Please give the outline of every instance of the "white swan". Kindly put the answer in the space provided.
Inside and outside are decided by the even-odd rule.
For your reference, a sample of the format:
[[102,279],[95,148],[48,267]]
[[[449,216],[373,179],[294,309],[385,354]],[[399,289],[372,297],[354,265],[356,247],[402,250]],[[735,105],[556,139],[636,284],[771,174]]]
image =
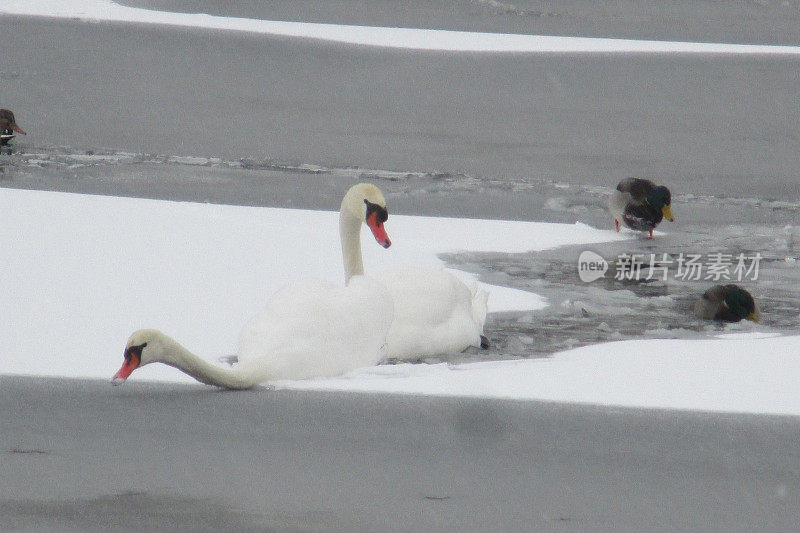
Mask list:
[[121,384],[138,367],[155,362],[160,362],[177,368],[203,383],[231,389],[246,389],[263,382],[278,379],[303,379],[312,377],[335,376],[359,367],[374,365],[385,357],[384,349],[389,328],[393,317],[391,297],[380,282],[361,276],[353,279],[347,287],[338,287],[328,282],[312,280],[290,285],[275,293],[264,310],[249,321],[239,334],[238,365],[230,369],[218,367],[193,354],[174,340],[157,330],[139,330],[131,335],[126,345],[123,365],[113,378],[114,384]]
[[[443,269],[419,268],[406,268],[372,276],[384,285],[391,295],[394,306],[394,317],[387,339],[387,358],[400,359],[418,358],[460,352],[470,346],[488,347],[488,340],[482,335],[486,318],[488,293],[475,287],[471,289],[457,278]],[[388,216],[384,196],[380,189],[372,184],[363,183],[351,187],[342,200],[340,211],[340,233],[346,284],[351,284],[356,277],[364,274],[360,242],[361,223],[365,220],[379,243],[387,247],[390,243],[382,224]]]
[[131,335],[126,345],[123,365],[113,378],[115,385],[124,382],[136,368],[157,361],[177,368],[203,383],[231,389],[245,389],[266,381],[280,379],[298,379],[337,375],[359,367],[373,365],[386,358],[409,359],[462,351],[469,346],[489,346],[482,332],[486,316],[487,292],[471,290],[459,280],[442,269],[407,269],[385,273],[373,279],[364,276],[360,239],[361,224],[366,222],[379,244],[387,249],[391,244],[382,223],[388,219],[384,194],[372,184],[360,184],[351,188],[342,201],[340,212],[340,233],[346,282],[346,287],[338,287],[326,282],[313,280],[291,285],[277,292],[263,311],[248,322],[240,334],[237,366],[230,369],[218,367],[193,354],[173,339],[157,330],[139,330]]

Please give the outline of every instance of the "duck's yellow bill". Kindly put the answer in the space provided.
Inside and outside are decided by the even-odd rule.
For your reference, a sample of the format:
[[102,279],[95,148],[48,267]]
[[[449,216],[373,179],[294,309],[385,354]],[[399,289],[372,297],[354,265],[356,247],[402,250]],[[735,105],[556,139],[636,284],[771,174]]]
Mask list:
[[669,205],[664,205],[662,208],[662,213],[664,217],[665,218],[669,221],[674,221],[674,217],[671,211],[671,206]]
[[747,319],[756,323],[759,323],[759,315],[757,311],[754,311],[747,316]]

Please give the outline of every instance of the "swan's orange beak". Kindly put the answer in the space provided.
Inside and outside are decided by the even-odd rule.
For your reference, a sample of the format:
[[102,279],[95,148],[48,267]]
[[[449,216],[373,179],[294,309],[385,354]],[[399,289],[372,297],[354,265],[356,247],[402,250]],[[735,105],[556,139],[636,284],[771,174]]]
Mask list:
[[126,358],[121,368],[112,378],[112,384],[117,385],[121,385],[140,364],[140,359],[132,353],[131,356]]
[[391,247],[391,242],[384,228],[383,223],[378,221],[377,214],[378,213],[374,212],[368,215],[366,219],[366,223],[371,230],[377,242],[385,248]]

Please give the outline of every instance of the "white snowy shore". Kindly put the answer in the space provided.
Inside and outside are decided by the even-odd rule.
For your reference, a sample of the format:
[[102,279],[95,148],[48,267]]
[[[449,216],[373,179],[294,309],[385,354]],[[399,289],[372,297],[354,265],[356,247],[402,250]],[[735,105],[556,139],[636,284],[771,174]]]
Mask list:
[[[230,206],[5,189],[0,188],[0,210],[4,220],[0,232],[4,276],[0,276],[0,337],[5,347],[0,363],[0,373],[108,378],[119,364],[123,346],[132,330],[149,327],[161,329],[210,359],[234,352],[240,327],[263,307],[269,296],[283,286],[299,279],[317,277],[344,284],[337,212]],[[597,230],[584,225],[400,216],[391,214],[386,226],[393,243],[388,251],[376,244],[369,231],[361,232],[366,273],[408,265],[443,266],[436,253],[463,251],[523,252],[577,243],[594,243],[625,238],[609,231]],[[545,308],[545,300],[533,293],[485,285],[490,292],[489,312]],[[140,379],[188,380],[172,369],[155,364],[136,372]],[[469,284],[475,278],[466,272],[452,271]]]
[[361,369],[342,377],[301,382],[277,382],[278,386],[294,389],[351,391],[535,400],[619,406],[788,415],[800,415],[800,336],[781,337],[752,333],[721,335],[714,339],[699,340],[657,339],[616,342],[588,346],[559,353],[544,359],[487,362],[456,365],[416,365],[408,364]]
[[[3,270],[0,280],[0,338],[3,342],[0,373],[109,379],[121,364],[123,346],[130,332],[143,327],[159,327],[208,360],[234,352],[239,329],[281,285],[312,276],[343,282],[336,212],[228,206],[5,189],[0,189],[0,211],[5,215],[0,230]],[[708,340],[643,340],[600,344],[563,352],[546,359],[489,362],[458,365],[397,365],[361,369],[339,378],[274,383],[283,388],[359,391],[544,400],[626,406],[800,415],[800,336],[782,337],[759,333],[756,325],[741,333]],[[417,217],[391,215],[386,227],[394,243],[388,251],[374,243],[368,231],[362,234],[367,273],[405,264],[438,265],[436,253],[463,250],[510,252],[533,251],[562,245],[598,243],[626,237],[581,225]],[[536,294],[490,286],[490,310],[541,309],[546,303]],[[131,379],[188,382],[192,379],[165,365],[151,365],[138,370]]]
[[0,5],[0,14],[77,18],[88,21],[110,21],[166,25],[246,32],[291,37],[318,39],[350,44],[407,49],[472,52],[578,53],[598,53],[769,54],[800,54],[800,46],[753,45],[575,37],[508,34],[405,28],[376,27],[264,20],[217,16],[199,13],[181,13],[157,11],[119,5],[109,0],[4,0]]

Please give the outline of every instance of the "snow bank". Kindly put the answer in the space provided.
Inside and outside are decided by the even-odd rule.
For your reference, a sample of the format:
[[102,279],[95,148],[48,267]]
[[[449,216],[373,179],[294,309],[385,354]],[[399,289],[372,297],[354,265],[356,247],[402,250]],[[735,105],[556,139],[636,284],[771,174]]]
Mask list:
[[278,382],[278,386],[295,389],[336,390],[515,399],[528,399],[635,407],[791,415],[800,415],[800,336],[779,337],[755,333],[726,335],[706,340],[688,340],[658,339],[616,342],[583,347],[556,354],[551,358],[449,365],[415,365],[407,364],[361,369],[343,377],[302,382]]
[[[124,342],[134,329],[156,326],[208,359],[234,352],[239,329],[281,285],[306,277],[320,277],[339,282],[343,279],[336,212],[244,207],[0,189],[0,249],[3,255],[0,298],[0,373],[108,379],[120,367]],[[800,415],[800,336],[783,337],[748,331],[705,340],[663,339],[617,342],[584,347],[556,354],[552,358],[453,365],[406,364],[362,369],[339,378],[275,383],[286,388],[544,400],[625,406]],[[404,264],[441,265],[435,254],[460,250],[520,252],[570,244],[595,243],[622,238],[615,233],[578,225],[457,219],[391,215],[386,227],[394,243],[388,251],[374,243],[368,231],[362,234],[367,272]],[[542,307],[543,301],[532,293],[490,287],[492,310]],[[187,382],[192,379],[165,365],[151,365],[136,372],[135,379]]]
[[[0,373],[109,378],[119,366],[125,341],[133,330],[149,327],[161,329],[200,355],[213,360],[216,356],[234,353],[239,330],[281,286],[303,278],[316,277],[344,284],[336,212],[244,207],[4,189],[0,188],[0,249],[3,255],[0,297]],[[580,243],[595,243],[623,238],[610,231],[597,230],[584,225],[400,216],[391,214],[386,226],[394,245],[386,251],[375,242],[369,231],[362,232],[362,246],[367,274],[405,265],[443,266],[436,253],[463,251],[519,252]],[[489,311],[537,309],[544,307],[544,299],[533,293],[484,285],[490,292]],[[136,378],[188,381],[180,372],[162,365],[151,365],[137,372]],[[469,283],[474,281],[469,273],[452,271]]]
[[528,35],[360,26],[262,20],[188,13],[165,12],[122,6],[108,0],[4,0],[0,6],[0,13],[67,18],[78,18],[90,21],[115,21],[250,32],[271,35],[319,39],[351,44],[396,48],[449,51],[496,52],[598,53],[704,53],[727,54],[799,54],[800,46],[786,46],[680,42]]

